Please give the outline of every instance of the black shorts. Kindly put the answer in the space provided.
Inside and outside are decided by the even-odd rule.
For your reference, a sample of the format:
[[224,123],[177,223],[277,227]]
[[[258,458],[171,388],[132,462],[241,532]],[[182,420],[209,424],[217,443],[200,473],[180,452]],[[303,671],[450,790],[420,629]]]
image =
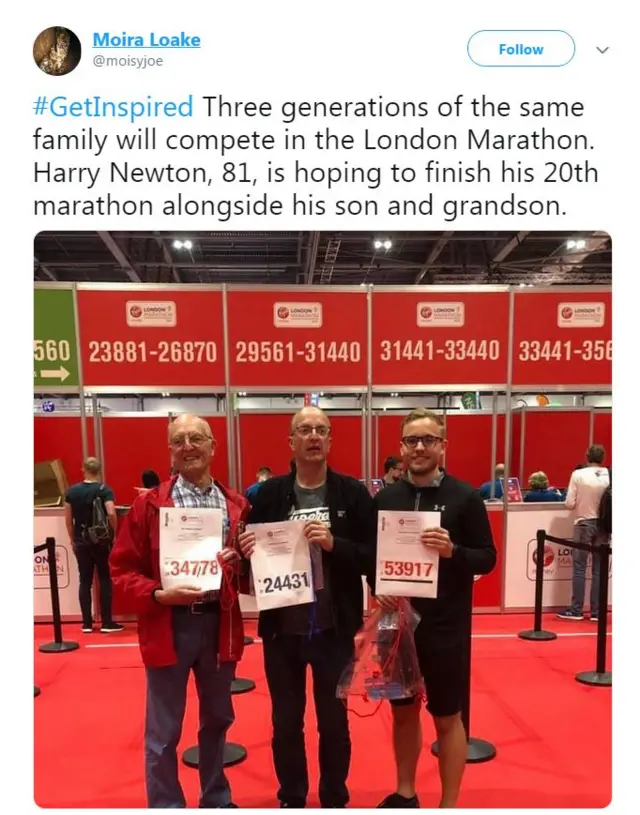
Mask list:
[[[456,632],[432,631],[421,622],[415,632],[415,643],[421,671],[425,684],[427,700],[426,707],[430,714],[436,717],[451,716],[461,711],[463,695],[466,688],[466,674],[465,667],[466,659],[465,638],[463,634]],[[391,704],[395,706],[410,705],[415,703],[415,697],[406,699],[391,700]]]

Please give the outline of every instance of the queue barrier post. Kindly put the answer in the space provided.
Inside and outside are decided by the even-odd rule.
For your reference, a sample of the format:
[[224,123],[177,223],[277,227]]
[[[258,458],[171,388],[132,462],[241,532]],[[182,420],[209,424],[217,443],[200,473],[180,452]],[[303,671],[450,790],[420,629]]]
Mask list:
[[545,543],[547,536],[545,530],[537,530],[536,537],[537,541],[536,552],[535,590],[534,613],[534,629],[522,631],[518,633],[518,637],[525,640],[544,641],[549,641],[557,639],[557,634],[553,632],[547,631],[542,629],[542,614],[543,592],[544,569]]
[[[467,641],[465,675],[466,686],[462,702],[461,716],[467,739],[467,754],[466,763],[471,764],[484,763],[490,761],[496,757],[497,752],[496,748],[491,742],[470,736],[471,700],[471,669],[472,647],[472,594],[470,594],[468,611],[469,627],[467,633]],[[439,756],[439,744],[437,740],[431,745],[431,751],[434,756]]]
[[39,651],[45,653],[62,653],[75,650],[79,648],[79,643],[71,641],[64,642],[62,638],[62,630],[57,570],[56,565],[55,538],[47,537],[45,544],[33,548],[35,554],[46,549],[49,568],[49,577],[54,633],[54,641],[39,646]]
[[586,671],[576,674],[575,679],[581,684],[610,687],[612,683],[612,672],[606,670],[607,636],[608,585],[609,579],[609,567],[611,552],[610,542],[606,542],[592,547],[592,558],[599,557],[600,561],[599,588],[599,605],[597,631],[596,666],[595,671]]

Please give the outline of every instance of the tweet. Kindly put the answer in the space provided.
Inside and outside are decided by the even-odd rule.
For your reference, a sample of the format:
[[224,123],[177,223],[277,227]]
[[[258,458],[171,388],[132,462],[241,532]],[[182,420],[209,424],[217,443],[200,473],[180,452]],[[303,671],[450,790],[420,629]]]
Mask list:
[[[81,2],[33,3],[11,32],[4,179],[14,229],[5,244],[11,274],[3,332],[7,383],[24,402],[9,423],[4,481],[8,541],[24,537],[24,517],[33,518],[33,570],[8,566],[7,614],[20,658],[14,697],[25,696],[26,665],[34,668],[34,729],[15,725],[34,760],[33,784],[15,785],[15,803],[57,808],[391,808],[624,809],[634,798],[629,740],[633,648],[619,645],[615,667],[619,722],[612,726],[612,643],[633,637],[630,621],[611,612],[635,586],[637,547],[626,546],[634,503],[630,449],[633,376],[617,377],[613,433],[613,371],[635,371],[635,194],[637,174],[632,19],[614,4],[542,3],[526,8],[508,3],[324,2],[134,4],[115,1],[99,9]],[[311,681],[316,719],[305,707]],[[612,532],[613,469],[618,491]]]

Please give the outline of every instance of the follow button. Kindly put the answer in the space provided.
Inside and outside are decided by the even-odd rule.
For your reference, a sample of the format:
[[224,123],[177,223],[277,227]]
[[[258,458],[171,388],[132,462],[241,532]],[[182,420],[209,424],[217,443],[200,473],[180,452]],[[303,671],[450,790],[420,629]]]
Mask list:
[[474,33],[468,41],[467,48],[470,59],[480,67],[561,67],[566,65],[573,59],[576,49],[575,42],[569,33],[562,30],[483,30]]

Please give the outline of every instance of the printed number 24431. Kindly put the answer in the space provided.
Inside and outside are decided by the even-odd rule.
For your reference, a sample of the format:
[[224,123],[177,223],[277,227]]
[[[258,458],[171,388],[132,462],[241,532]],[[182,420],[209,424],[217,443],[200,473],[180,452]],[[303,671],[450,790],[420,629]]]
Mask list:
[[297,590],[303,587],[309,587],[309,580],[307,572],[286,574],[285,576],[268,577],[264,579],[264,593],[271,593],[286,590]]

